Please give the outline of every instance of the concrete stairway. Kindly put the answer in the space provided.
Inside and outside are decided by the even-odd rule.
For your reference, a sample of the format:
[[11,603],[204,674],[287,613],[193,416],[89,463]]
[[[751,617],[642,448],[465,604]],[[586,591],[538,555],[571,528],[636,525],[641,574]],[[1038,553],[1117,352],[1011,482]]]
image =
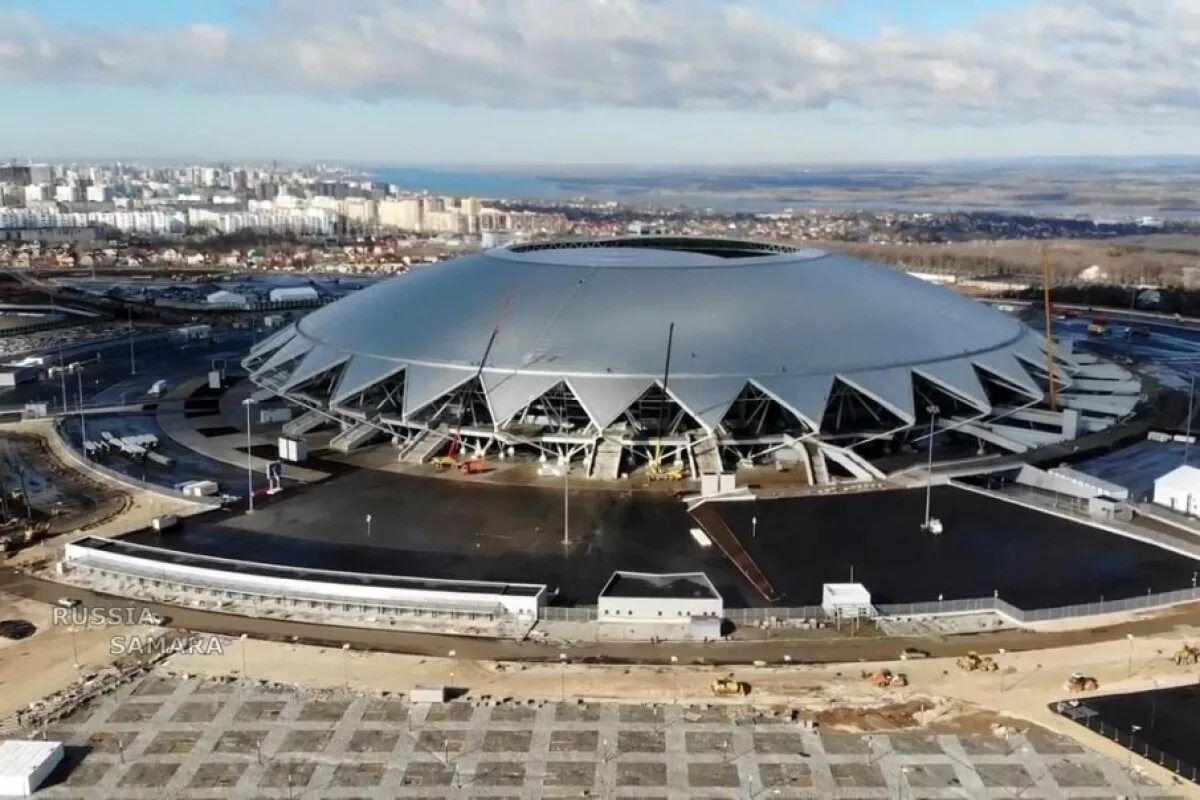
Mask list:
[[824,452],[818,443],[806,440],[802,444],[809,457],[811,470],[812,486],[826,485],[832,482],[829,474]]
[[622,443],[604,437],[596,447],[591,472],[588,477],[603,480],[615,480],[619,477],[623,447]]
[[337,452],[348,453],[375,435],[379,434],[380,430],[377,425],[369,423],[359,423],[344,430],[332,438],[328,447]]
[[718,447],[714,438],[709,435],[697,441],[691,443],[692,454],[695,462],[698,475],[709,474],[718,474],[723,471]]
[[303,435],[328,422],[329,418],[314,411],[309,411],[289,421],[283,425],[281,431],[284,436],[294,437]]
[[446,434],[441,431],[431,429],[427,429],[410,441],[400,454],[400,459],[403,463],[416,464],[426,463],[433,456],[446,440]]
[[879,480],[884,478],[883,473],[859,454],[851,449],[843,448],[821,442],[818,446],[826,458],[834,461],[853,475],[855,479],[864,481]]

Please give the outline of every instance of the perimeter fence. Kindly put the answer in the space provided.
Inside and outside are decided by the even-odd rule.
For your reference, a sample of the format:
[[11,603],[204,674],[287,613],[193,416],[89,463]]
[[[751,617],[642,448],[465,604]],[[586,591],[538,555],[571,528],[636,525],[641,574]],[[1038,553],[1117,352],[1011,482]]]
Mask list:
[[1053,710],[1079,724],[1109,739],[1133,753],[1153,762],[1194,783],[1200,782],[1200,770],[1197,766],[1159,748],[1136,736],[1135,732],[1104,722],[1096,711],[1083,703],[1077,705],[1061,702],[1053,705]]

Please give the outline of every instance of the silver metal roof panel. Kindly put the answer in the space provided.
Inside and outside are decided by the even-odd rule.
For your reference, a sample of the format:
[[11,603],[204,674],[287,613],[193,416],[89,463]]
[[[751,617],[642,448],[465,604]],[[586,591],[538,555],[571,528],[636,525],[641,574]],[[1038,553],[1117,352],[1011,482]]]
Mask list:
[[916,367],[914,371],[919,373],[945,390],[958,397],[985,413],[991,411],[991,404],[987,396],[986,391],[971,361],[967,359],[957,359],[926,364]]
[[302,336],[296,336],[277,351],[255,371],[259,373],[272,371],[305,354],[315,347],[316,343]]
[[405,370],[404,417],[406,418],[474,377],[474,371],[458,369],[409,364]]
[[283,384],[280,390],[285,391],[338,366],[350,357],[347,353],[325,345],[318,345],[308,352],[302,359]]
[[987,353],[977,354],[970,359],[979,367],[1002,379],[1011,385],[1019,389],[1034,399],[1040,400],[1044,395],[1043,391],[1021,364],[1016,357],[1007,351],[995,351]]
[[497,424],[502,423],[560,382],[560,378],[552,373],[508,372],[484,371],[482,378],[493,419]]
[[710,431],[717,427],[747,383],[742,378],[686,378],[670,381],[669,388],[671,395],[703,425]]
[[405,364],[362,356],[354,356],[347,365],[331,397],[331,405],[339,404],[351,397],[390,377],[404,369]]
[[494,327],[500,327],[487,366],[494,369],[553,371],[565,376],[661,378],[669,323],[676,323],[671,377],[755,377],[781,374],[832,374],[911,365],[1009,347],[1028,333],[1022,322],[948,290],[889,269],[840,254],[782,254],[749,258],[718,258],[701,254],[623,247],[606,254],[603,248],[523,253],[509,250],[480,252],[383,281],[315,311],[296,324],[302,334],[349,351],[399,361],[466,367],[478,362]]
[[265,338],[257,343],[250,349],[250,355],[255,356],[263,355],[284,345],[285,343],[296,335],[296,331],[294,325],[289,325]]
[[789,409],[814,430],[819,430],[822,421],[834,380],[833,375],[816,375],[814,376],[775,376],[755,379],[754,383],[777,402]]
[[911,371],[907,368],[893,368],[895,369],[875,370],[838,375],[843,381],[873,398],[910,424],[915,421],[914,404],[914,396]]
[[596,426],[602,430],[613,424],[628,407],[657,381],[647,378],[572,377],[567,380],[569,386]]

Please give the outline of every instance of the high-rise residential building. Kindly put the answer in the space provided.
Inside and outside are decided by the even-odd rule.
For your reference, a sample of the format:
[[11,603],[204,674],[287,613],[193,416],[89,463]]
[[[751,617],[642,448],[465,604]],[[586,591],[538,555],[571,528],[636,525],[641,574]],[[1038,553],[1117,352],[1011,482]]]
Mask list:
[[110,202],[112,198],[111,187],[104,185],[92,185],[87,188],[86,193],[86,201],[90,203],[103,203]]
[[76,183],[67,183],[55,187],[55,201],[62,203],[76,203],[80,201],[81,194]]
[[423,205],[420,198],[411,197],[392,200],[381,200],[378,209],[379,224],[384,227],[408,231],[421,231],[423,227]]
[[26,205],[31,205],[46,202],[50,199],[50,185],[45,183],[32,183],[24,188],[24,200]]

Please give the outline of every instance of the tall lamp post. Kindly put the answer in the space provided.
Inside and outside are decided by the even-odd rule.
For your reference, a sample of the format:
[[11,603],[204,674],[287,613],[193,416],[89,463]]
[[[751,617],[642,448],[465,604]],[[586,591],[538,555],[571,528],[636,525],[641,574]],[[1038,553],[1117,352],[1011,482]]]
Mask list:
[[562,543],[565,547],[570,545],[569,532],[569,479],[570,465],[569,456],[563,461],[564,477],[564,530]]
[[1183,464],[1187,466],[1190,452],[1192,420],[1194,405],[1195,375],[1196,374],[1192,373],[1189,380],[1189,394],[1188,409],[1185,423],[1186,427],[1185,432]]
[[246,409],[247,441],[246,461],[247,469],[248,503],[248,513],[254,513],[254,508],[253,472],[252,465],[252,433],[251,406],[256,403],[253,397],[248,397],[242,401]]
[[134,350],[134,331],[132,321],[132,306],[127,306],[128,316],[128,328],[129,342],[130,364],[130,375],[137,375],[136,370]]
[[930,426],[928,438],[927,479],[924,522],[922,526],[922,530],[936,534],[941,533],[942,529],[941,521],[931,518],[931,502],[933,451],[933,443],[936,430],[936,419],[939,409],[936,405],[930,404],[926,409],[930,416]]
[[82,365],[77,362],[72,364],[76,371],[78,382],[78,397],[81,432],[81,448],[85,458],[88,458],[88,452],[86,446],[86,425],[84,409],[82,386],[82,377],[83,369]]

